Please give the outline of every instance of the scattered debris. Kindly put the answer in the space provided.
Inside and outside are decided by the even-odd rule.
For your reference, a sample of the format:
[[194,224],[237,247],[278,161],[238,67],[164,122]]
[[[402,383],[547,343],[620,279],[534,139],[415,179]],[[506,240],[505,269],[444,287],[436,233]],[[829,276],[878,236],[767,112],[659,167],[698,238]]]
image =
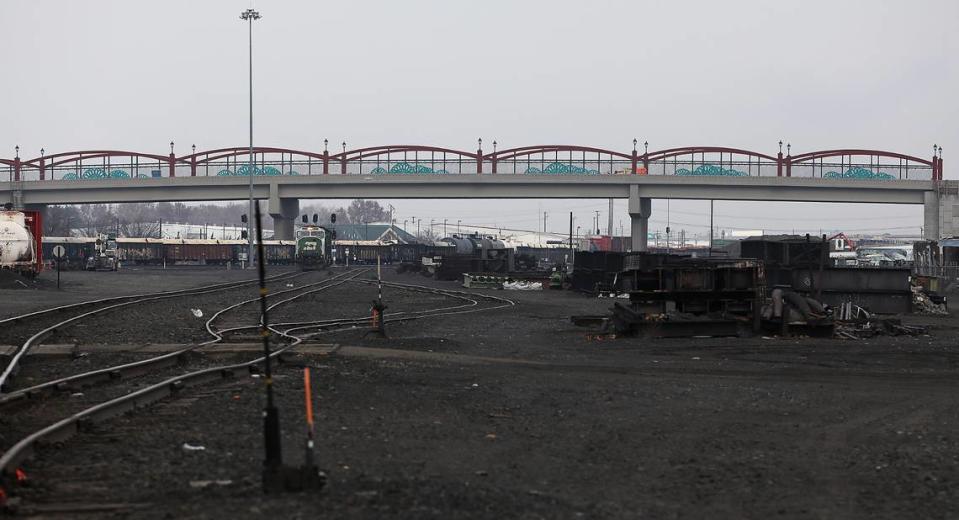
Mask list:
[[835,334],[837,338],[856,340],[870,338],[877,336],[916,336],[928,334],[928,329],[924,327],[903,325],[899,319],[891,318],[878,318],[873,317],[854,321],[837,322]]
[[203,317],[203,313],[201,309],[197,308],[191,308],[190,310],[195,317],[199,318]]
[[522,290],[526,291],[531,290],[542,290],[543,286],[542,282],[528,282],[520,280],[518,281],[504,281],[502,284],[502,288],[505,290]]
[[917,285],[912,285],[912,299],[914,312],[922,314],[941,315],[948,315],[945,297],[940,296],[933,293],[929,292],[921,286]]
[[206,449],[205,446],[199,445],[194,445],[187,443],[183,443],[182,448],[186,451],[202,451]]
[[872,316],[868,311],[857,305],[855,305],[851,302],[845,302],[839,306],[839,314],[838,319],[841,321],[847,321],[864,319],[868,319]]

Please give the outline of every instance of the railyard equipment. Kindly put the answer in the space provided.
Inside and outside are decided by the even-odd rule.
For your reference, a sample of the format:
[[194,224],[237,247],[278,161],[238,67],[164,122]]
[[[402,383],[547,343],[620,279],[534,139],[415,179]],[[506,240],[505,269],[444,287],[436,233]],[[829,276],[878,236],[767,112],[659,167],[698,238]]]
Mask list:
[[664,254],[635,253],[624,257],[624,268],[617,281],[617,291],[629,294],[629,305],[618,301],[614,304],[612,321],[617,333],[639,333],[659,337],[702,335],[740,335],[759,330],[761,307],[765,296],[766,280],[762,263],[757,261],[700,258],[696,259]]
[[115,234],[98,234],[95,243],[94,251],[92,256],[88,257],[86,265],[86,269],[92,271],[115,271],[118,269],[117,252],[117,238]]

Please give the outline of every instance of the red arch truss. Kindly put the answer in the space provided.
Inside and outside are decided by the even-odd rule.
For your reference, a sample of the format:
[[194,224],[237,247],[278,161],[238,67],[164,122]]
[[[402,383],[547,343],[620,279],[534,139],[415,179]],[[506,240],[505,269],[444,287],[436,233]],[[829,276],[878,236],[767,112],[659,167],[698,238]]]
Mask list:
[[[321,152],[275,147],[253,147],[253,160],[256,164],[277,167],[284,173],[292,172],[356,174],[388,173],[483,173],[487,167],[494,173],[587,173],[698,174],[743,175],[925,179],[942,180],[943,160],[937,156],[927,159],[900,153],[870,149],[834,149],[809,152],[793,156],[782,152],[772,155],[744,149],[713,146],[688,146],[638,153],[636,149],[624,152],[588,146],[551,144],[527,146],[498,150],[484,154],[481,147],[474,152],[442,147],[403,144],[366,147],[332,153],[325,149]],[[107,149],[63,152],[27,159],[0,159],[0,166],[9,173],[11,180],[55,179],[58,172],[102,165],[106,169],[129,169],[132,177],[143,176],[142,171],[147,169],[149,176],[164,175],[215,175],[222,169],[236,168],[246,162],[238,158],[250,155],[250,147],[240,146],[199,151],[180,156],[129,151]]]
[[569,173],[624,173],[635,170],[636,153],[629,154],[596,147],[573,145],[535,145],[494,151],[484,156],[484,160],[491,163],[492,173],[548,173],[552,172]]
[[[66,170],[65,166],[74,165],[78,170],[82,170],[85,162],[90,167],[100,165],[107,169],[114,168],[124,169],[134,167],[142,162],[145,167],[155,165],[159,168],[168,170],[172,176],[175,169],[175,165],[183,162],[176,159],[172,154],[168,156],[141,152],[122,150],[85,150],[83,151],[70,151],[36,157],[31,159],[22,160],[13,162],[18,171],[18,178],[26,178],[31,177],[35,174],[39,180],[55,177],[58,170]],[[122,159],[116,162],[112,159]]]
[[786,157],[786,176],[797,176],[827,177],[832,176],[845,177],[860,176],[864,178],[886,178],[937,180],[941,180],[940,158],[929,159],[888,151],[868,149],[833,149],[816,151]]
[[755,157],[757,160],[776,161],[776,157],[753,151],[728,147],[698,146],[689,146],[687,147],[671,148],[648,153],[647,159],[650,161],[662,160],[683,155],[702,154],[726,154],[733,156]]
[[341,174],[362,174],[394,172],[397,167],[404,173],[426,172],[437,173],[482,173],[482,156],[480,151],[472,152],[442,147],[414,145],[386,145],[349,150],[331,156],[331,160],[339,162]]

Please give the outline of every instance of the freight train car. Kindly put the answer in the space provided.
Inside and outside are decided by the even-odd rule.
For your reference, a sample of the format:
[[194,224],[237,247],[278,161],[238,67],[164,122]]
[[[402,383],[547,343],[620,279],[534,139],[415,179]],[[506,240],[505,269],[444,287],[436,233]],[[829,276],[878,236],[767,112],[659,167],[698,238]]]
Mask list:
[[157,238],[122,238],[118,240],[118,259],[122,264],[145,265],[161,265],[165,256],[165,240]]
[[[240,254],[247,251],[247,242],[242,240],[178,239],[137,238],[118,238],[117,243],[117,257],[121,265],[144,265],[149,266],[172,265],[214,265],[239,264]],[[52,257],[53,247],[60,245],[66,249],[66,257],[61,267],[65,269],[82,268],[86,260],[94,254],[96,239],[88,237],[44,237],[42,250],[48,258]],[[265,240],[264,245],[264,255],[269,265],[292,265],[294,258],[295,243],[291,241]]]
[[443,238],[434,245],[432,255],[424,256],[422,261],[427,270],[440,280],[457,280],[465,273],[471,272],[478,273],[506,273],[514,271],[514,250],[508,247],[501,241],[493,237],[474,234],[466,236],[456,236]]
[[244,245],[244,241],[202,239],[177,239],[164,241],[164,257],[167,264],[180,265],[224,265],[235,261],[233,245]]
[[283,240],[263,240],[264,249],[264,253],[267,265],[293,265],[295,262],[295,252],[296,242]]
[[381,263],[390,264],[403,262],[407,263],[412,262],[419,263],[423,256],[432,255],[435,248],[425,244],[364,244],[348,241],[337,241],[336,250],[336,263],[345,263],[346,256],[349,255],[350,263],[375,264],[378,257]]
[[95,238],[89,237],[42,237],[42,244],[43,257],[52,262],[55,261],[53,253],[54,247],[59,246],[63,247],[65,251],[65,255],[61,260],[61,269],[65,270],[78,269],[83,269],[86,264],[86,259],[93,255],[95,250]]
[[42,223],[40,213],[33,211],[12,211],[8,203],[5,210],[0,212],[0,268],[12,270],[31,278],[36,276],[42,269]]

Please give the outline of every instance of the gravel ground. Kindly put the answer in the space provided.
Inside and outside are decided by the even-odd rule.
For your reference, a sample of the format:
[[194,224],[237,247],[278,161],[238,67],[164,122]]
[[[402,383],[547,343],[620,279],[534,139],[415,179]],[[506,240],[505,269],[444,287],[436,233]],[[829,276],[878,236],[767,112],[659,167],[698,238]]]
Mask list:
[[[31,289],[0,289],[0,319],[46,308],[98,298],[121,296],[146,292],[183,289],[203,285],[255,279],[256,273],[250,270],[211,268],[178,268],[165,270],[157,268],[124,268],[116,272],[65,271],[61,273],[61,290],[56,289],[56,271],[41,273],[41,282]],[[278,274],[284,271],[278,267],[272,269],[271,274]]]
[[[81,353],[87,345],[116,345],[118,350],[133,350],[144,345],[162,343],[189,345],[213,339],[206,330],[205,324],[215,311],[230,304],[258,296],[256,285],[245,285],[241,287],[200,294],[179,296],[135,304],[108,310],[68,325],[47,337],[43,342],[49,344],[74,344]],[[83,357],[70,363],[44,363],[44,358],[27,356],[21,364],[22,373],[12,382],[17,387],[30,385],[84,371],[121,364],[116,360],[104,355]],[[72,316],[93,310],[92,306],[77,310],[69,310],[26,320],[19,324],[7,326],[0,330],[0,344],[20,345],[29,337],[43,328]],[[167,288],[162,279],[156,280],[154,286],[147,285],[147,280],[136,280],[137,286],[128,290],[135,292],[153,292],[183,288],[192,288],[232,281],[219,279],[220,273],[194,273],[189,277],[193,283],[184,287]],[[268,283],[272,290],[323,278],[326,274],[310,273],[303,275],[294,272],[294,277]],[[202,317],[196,317],[192,312],[192,308],[206,312]],[[251,275],[247,274],[237,280],[247,280]],[[6,366],[6,360],[1,360],[0,367]],[[86,299],[102,297],[97,294]],[[105,273],[86,273],[93,276]],[[284,270],[272,274],[284,274]]]
[[[848,341],[801,339],[595,340],[567,320],[570,314],[600,314],[611,303],[569,292],[487,292],[516,301],[515,307],[389,325],[389,340],[363,336],[359,331],[329,335],[344,347],[330,357],[295,355],[279,367],[276,382],[288,463],[302,460],[303,427],[300,364],[313,366],[318,412],[318,458],[331,479],[325,492],[264,497],[260,492],[262,380],[246,376],[185,392],[183,397],[97,425],[59,448],[43,449],[26,468],[35,483],[23,493],[23,512],[62,517],[211,518],[280,517],[407,518],[955,518],[959,512],[959,428],[957,320],[952,317],[914,317],[907,320],[932,327],[929,336]],[[369,311],[370,286],[347,284],[284,310],[276,317],[322,319]],[[387,288],[388,313],[414,308],[418,297]],[[391,274],[395,281],[458,289],[454,284]],[[456,304],[431,295],[420,300],[427,306]],[[186,450],[183,443],[204,446],[204,450]]]

